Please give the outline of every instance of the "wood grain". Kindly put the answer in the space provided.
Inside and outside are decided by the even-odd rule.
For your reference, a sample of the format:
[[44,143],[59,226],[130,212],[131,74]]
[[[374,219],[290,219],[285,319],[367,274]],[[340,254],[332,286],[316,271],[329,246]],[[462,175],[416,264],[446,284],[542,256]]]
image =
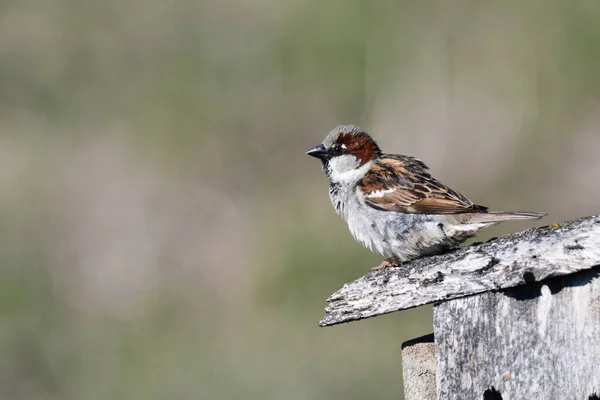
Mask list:
[[539,399],[578,399],[587,400],[600,392],[600,266],[582,272],[516,288],[457,299],[438,304],[434,308],[434,324],[437,366],[437,391],[439,399],[456,400],[485,399],[484,394],[495,392],[497,398],[518,400]]

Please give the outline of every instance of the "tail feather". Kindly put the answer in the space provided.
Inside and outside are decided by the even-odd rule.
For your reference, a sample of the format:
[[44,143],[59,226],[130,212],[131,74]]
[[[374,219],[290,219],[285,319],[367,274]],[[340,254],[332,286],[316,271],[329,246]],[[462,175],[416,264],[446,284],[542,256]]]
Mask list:
[[536,212],[488,212],[484,213],[477,213],[469,214],[468,223],[497,223],[505,221],[520,220],[534,220],[539,219],[547,215],[546,213]]

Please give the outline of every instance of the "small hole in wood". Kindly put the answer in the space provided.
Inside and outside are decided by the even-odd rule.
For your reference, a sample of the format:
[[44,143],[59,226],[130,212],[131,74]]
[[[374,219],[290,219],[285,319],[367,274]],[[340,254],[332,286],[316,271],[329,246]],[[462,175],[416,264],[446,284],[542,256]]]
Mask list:
[[523,280],[526,284],[530,284],[535,282],[536,281],[535,276],[531,271],[527,271],[523,273]]
[[483,394],[483,400],[502,400],[502,397],[499,391],[497,391],[494,387],[490,387],[492,388],[486,390]]
[[589,396],[588,400],[600,400],[600,396],[597,394],[594,393]]

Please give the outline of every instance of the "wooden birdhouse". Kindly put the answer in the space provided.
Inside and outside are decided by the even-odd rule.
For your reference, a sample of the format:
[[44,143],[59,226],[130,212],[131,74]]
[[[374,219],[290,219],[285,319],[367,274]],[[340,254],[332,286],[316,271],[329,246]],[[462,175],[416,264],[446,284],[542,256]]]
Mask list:
[[415,260],[398,268],[389,268],[371,272],[356,281],[346,284],[328,299],[328,308],[319,326],[326,326],[363,319],[433,303],[433,334],[405,342],[402,347],[405,400],[536,400],[600,400],[600,216],[593,216],[541,228],[536,228],[457,250],[446,254]]

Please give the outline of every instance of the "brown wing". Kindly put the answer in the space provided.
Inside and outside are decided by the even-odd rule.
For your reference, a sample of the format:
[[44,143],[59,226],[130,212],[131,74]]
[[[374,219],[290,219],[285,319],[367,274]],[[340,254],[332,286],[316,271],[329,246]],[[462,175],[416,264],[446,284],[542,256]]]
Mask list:
[[467,198],[436,180],[427,171],[428,167],[421,161],[413,157],[385,154],[379,157],[371,169],[359,183],[360,188],[364,194],[368,205],[378,210],[422,214],[448,214],[482,212],[486,212],[487,208],[482,206],[476,205]]

